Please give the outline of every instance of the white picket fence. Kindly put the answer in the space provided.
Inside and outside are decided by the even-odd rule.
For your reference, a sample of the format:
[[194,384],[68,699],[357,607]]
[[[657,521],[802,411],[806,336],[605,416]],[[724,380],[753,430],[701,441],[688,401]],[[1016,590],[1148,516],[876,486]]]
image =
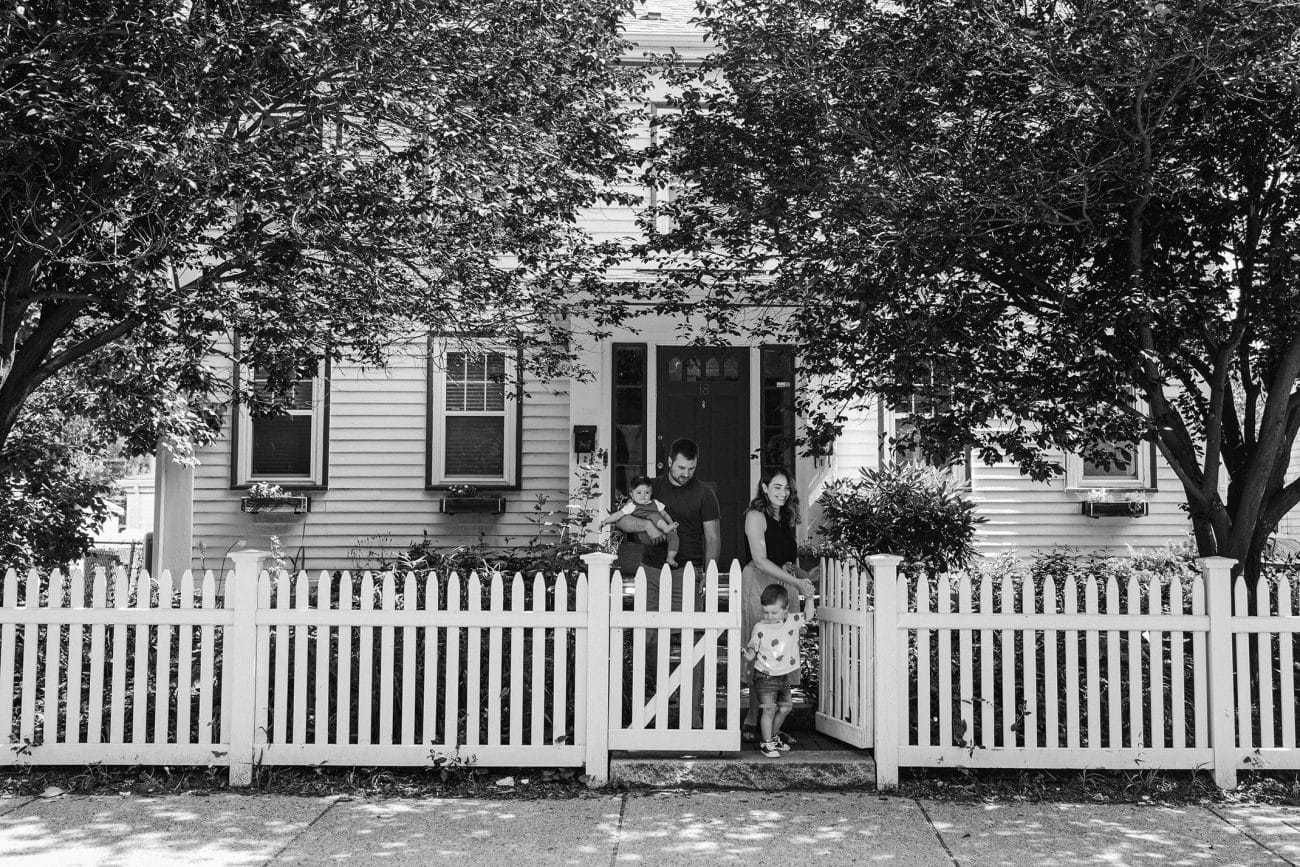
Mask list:
[[[420,766],[459,761],[479,766],[583,766],[596,783],[606,778],[609,748],[739,749],[737,676],[739,647],[739,565],[733,565],[725,594],[715,567],[698,577],[702,610],[670,611],[669,573],[661,575],[664,596],[647,601],[647,575],[638,570],[629,600],[620,575],[610,573],[611,555],[587,555],[587,574],[551,576],[370,574],[311,577],[259,570],[260,551],[234,553],[235,569],[225,576],[184,574],[176,586],[166,571],[157,582],[96,570],[88,584],[77,570],[67,576],[6,573],[0,592],[0,717],[7,743],[0,764],[188,764],[229,766],[232,784],[249,784],[255,765]],[[624,642],[637,653],[630,684],[624,684]],[[683,579],[693,601],[698,578],[689,567]],[[682,664],[680,647],[690,648],[693,665]],[[630,720],[621,716],[629,697],[634,701]]]
[[880,788],[896,786],[898,766],[1139,769],[1155,768],[1212,769],[1219,786],[1235,787],[1237,771],[1251,767],[1298,768],[1296,662],[1300,657],[1300,594],[1288,578],[1256,587],[1257,615],[1249,615],[1245,583],[1231,579],[1232,560],[1206,557],[1200,575],[1186,585],[1177,578],[1105,583],[1002,578],[999,588],[987,574],[976,587],[968,575],[939,577],[933,593],[927,580],[908,580],[897,575],[898,557],[870,557],[875,576],[874,623],[878,639],[874,680],[878,712],[874,746]]

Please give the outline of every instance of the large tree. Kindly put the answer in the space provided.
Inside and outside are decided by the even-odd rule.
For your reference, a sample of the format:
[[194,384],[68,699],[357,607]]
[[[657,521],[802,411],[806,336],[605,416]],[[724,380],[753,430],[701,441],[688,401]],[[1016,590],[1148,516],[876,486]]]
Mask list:
[[607,254],[576,227],[577,212],[598,200],[625,161],[628,97],[639,88],[637,71],[617,64],[625,47],[616,25],[631,0],[360,0],[302,3],[279,0],[54,0],[6,5],[0,23],[0,485],[33,490],[35,470],[58,462],[30,460],[32,443],[49,433],[42,396],[81,391],[95,398],[81,403],[104,442],[125,441],[133,452],[150,451],[160,439],[178,454],[213,433],[229,393],[208,361],[236,336],[240,361],[270,370],[273,388],[254,397],[272,407],[294,378],[314,370],[323,356],[382,363],[395,336],[425,329],[450,334],[485,334],[516,341],[539,370],[562,371],[568,358],[564,326],[575,305],[584,305],[585,321],[604,321],[595,286]]
[[719,48],[702,68],[673,67],[683,106],[653,168],[662,183],[677,183],[673,231],[653,239],[659,255],[676,265],[673,297],[680,306],[702,309],[722,332],[764,310],[792,313],[807,373],[821,386],[809,399],[820,432],[834,432],[844,407],[876,398],[899,403],[915,390],[929,391],[937,413],[913,419],[932,451],[967,444],[987,461],[1009,458],[1040,480],[1061,472],[1060,448],[1103,462],[1126,460],[1122,441],[1152,440],[1182,482],[1200,552],[1235,557],[1253,573],[1279,518],[1300,501],[1300,480],[1285,477],[1300,420],[1300,4],[1226,0],[1136,3],[1125,0],[929,0],[884,4],[832,0],[722,1],[701,4],[702,22]]

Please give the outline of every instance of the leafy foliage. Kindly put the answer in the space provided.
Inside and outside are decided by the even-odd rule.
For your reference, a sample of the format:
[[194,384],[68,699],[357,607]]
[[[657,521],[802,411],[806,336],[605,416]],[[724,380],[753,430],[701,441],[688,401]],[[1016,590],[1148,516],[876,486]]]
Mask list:
[[[573,352],[567,329],[580,309],[593,329],[621,315],[598,282],[609,252],[576,227],[578,209],[598,203],[626,162],[627,99],[640,88],[641,71],[616,63],[626,47],[616,29],[627,0],[563,0],[522,6],[509,0],[374,0],[302,3],[167,0],[132,4],[58,1],[9,5],[0,15],[0,338],[0,465],[7,476],[49,465],[22,453],[58,448],[35,440],[43,425],[25,419],[71,389],[100,396],[80,408],[138,455],[162,443],[183,459],[216,434],[233,386],[212,363],[238,335],[238,361],[261,368],[269,388],[242,396],[255,411],[279,409],[292,380],[315,371],[322,357],[379,364],[411,334],[491,335],[522,347],[530,369],[564,372]],[[10,499],[4,537],[44,521],[38,501]],[[10,440],[23,424],[27,446]]]
[[819,499],[823,516],[818,531],[833,548],[861,559],[871,554],[886,553],[902,556],[907,564],[922,564],[930,575],[964,566],[975,554],[973,541],[977,524],[987,520],[975,514],[973,503],[964,496],[965,490],[940,469],[909,463],[894,463],[878,469],[862,468],[860,479],[838,479],[828,484]]
[[666,64],[681,94],[651,171],[680,192],[666,208],[674,229],[654,237],[647,254],[675,267],[668,296],[676,309],[698,311],[721,333],[781,328],[786,312],[816,392],[804,395],[816,442],[835,435],[849,409],[880,397],[895,406],[918,396],[933,410],[910,419],[920,444],[937,456],[966,445],[987,462],[1010,459],[1037,480],[1061,473],[1062,448],[1106,465],[1126,460],[1117,442],[1152,440],[1183,483],[1201,552],[1254,560],[1281,515],[1300,502],[1300,480],[1284,478],[1300,422],[1300,95],[1300,6],[1232,0],[1188,5],[1092,0],[1077,3],[944,0],[875,4],[830,0],[760,3],[718,0],[701,4],[703,25],[719,48],[702,67]]

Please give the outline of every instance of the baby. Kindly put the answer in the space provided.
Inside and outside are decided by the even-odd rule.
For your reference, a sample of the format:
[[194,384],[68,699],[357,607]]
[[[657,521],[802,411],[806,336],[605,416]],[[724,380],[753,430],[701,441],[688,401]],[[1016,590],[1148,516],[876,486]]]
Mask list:
[[[648,477],[643,476],[634,478],[630,486],[631,500],[622,508],[612,513],[603,520],[602,525],[612,524],[627,515],[652,522],[667,537],[667,555],[665,561],[670,568],[678,568],[676,558],[680,544],[676,529],[677,525],[668,514],[664,505],[653,498],[653,480]],[[642,531],[632,535],[641,543],[647,545],[659,544]]]
[[791,676],[800,670],[800,635],[805,624],[815,615],[813,597],[808,595],[803,614],[788,614],[789,597],[786,588],[779,584],[769,584],[762,592],[760,599],[762,607],[762,620],[756,623],[751,637],[743,652],[746,660],[755,662],[751,687],[755,692],[761,713],[759,722],[762,739],[758,749],[768,758],[777,758],[791,747],[782,736],[781,728],[792,707]]

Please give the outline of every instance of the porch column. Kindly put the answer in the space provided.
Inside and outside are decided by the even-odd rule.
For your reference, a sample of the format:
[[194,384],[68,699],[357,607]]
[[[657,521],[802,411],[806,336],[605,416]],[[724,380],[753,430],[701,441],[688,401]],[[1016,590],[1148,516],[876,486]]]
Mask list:
[[179,578],[183,571],[191,567],[193,546],[193,510],[194,476],[192,467],[181,465],[164,446],[157,449],[155,464],[154,561],[150,566],[154,575],[160,575],[163,570],[170,570],[174,580]]

